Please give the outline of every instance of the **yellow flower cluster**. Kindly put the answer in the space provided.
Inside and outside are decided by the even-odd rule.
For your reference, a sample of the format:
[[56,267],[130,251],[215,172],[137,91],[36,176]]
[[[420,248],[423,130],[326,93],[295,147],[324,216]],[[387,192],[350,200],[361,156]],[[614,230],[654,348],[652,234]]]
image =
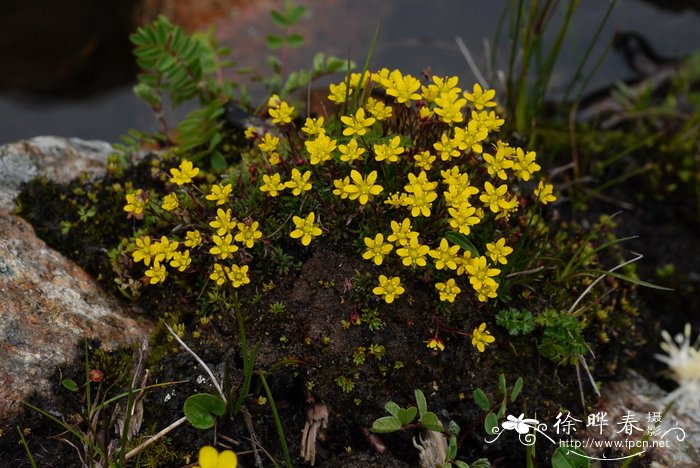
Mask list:
[[[131,255],[135,262],[142,262],[146,266],[145,279],[150,285],[164,282],[168,274],[167,266],[180,272],[186,271],[192,264],[191,252],[195,250],[207,252],[216,259],[209,277],[218,287],[227,281],[236,288],[249,283],[248,272],[248,265],[223,265],[217,261],[237,258],[246,259],[250,257],[237,255],[241,248],[251,249],[262,236],[259,222],[246,218],[240,220],[233,216],[232,209],[227,207],[233,188],[231,183],[214,184],[209,187],[208,192],[203,192],[198,186],[193,190],[188,187],[199,173],[199,169],[195,167],[191,161],[183,160],[177,168],[170,169],[169,181],[176,186],[178,191],[189,196],[179,196],[177,191],[164,195],[160,208],[169,213],[171,221],[176,222],[182,226],[208,226],[211,232],[206,238],[199,229],[186,229],[181,240],[172,240],[163,235],[159,241],[152,240],[150,236],[142,236],[135,239],[135,245]],[[123,210],[138,219],[143,219],[143,215],[149,209],[147,193],[139,190],[126,195],[127,203]],[[184,202],[195,197],[199,193],[215,206],[217,212],[209,219],[192,219],[195,212]],[[294,186],[294,190],[309,190],[302,175],[298,175],[299,186]],[[180,244],[186,247],[179,251]],[[305,175],[307,182],[310,174]]]
[[[293,167],[287,177],[282,170],[263,173],[259,190],[270,197],[278,197],[289,189],[294,197],[314,193],[314,176],[320,177],[318,190],[332,180],[331,192],[342,200],[356,201],[361,206],[375,203],[406,212],[407,217],[390,220],[391,233],[377,232],[363,239],[366,249],[361,256],[379,266],[384,265],[386,257],[394,252],[404,267],[415,268],[426,267],[430,258],[435,269],[466,276],[479,302],[497,297],[499,265],[505,265],[513,247],[507,246],[505,236],[486,244],[482,255],[460,250],[460,245],[451,245],[445,237],[448,230],[468,237],[481,223],[507,221],[524,203],[518,181],[527,182],[540,170],[535,152],[509,146],[494,135],[505,121],[496,114],[495,91],[476,84],[465,92],[458,85],[458,78],[433,76],[425,82],[396,70],[382,69],[373,73],[351,74],[347,80],[329,86],[329,99],[345,109],[359,97],[369,95],[364,87],[384,88],[389,103],[369,96],[355,108],[338,116],[337,126],[327,126],[325,117],[307,118],[298,136],[289,133],[283,151],[278,137],[268,134],[257,136],[261,153],[268,156],[276,150],[281,161],[307,162],[308,169]],[[295,216],[291,235],[307,245],[322,231],[313,221]],[[268,104],[270,116],[283,125],[290,123],[292,110],[274,95]],[[435,283],[441,300],[452,302],[462,290],[454,277]],[[534,192],[534,199],[544,204],[556,200],[550,185],[541,180]],[[383,298],[392,300],[396,295],[386,292],[388,278],[376,288]],[[416,230],[411,227],[412,219],[416,222]]]
[[145,266],[150,267],[144,272],[150,284],[162,283],[167,276],[167,270],[165,264],[169,262],[171,267],[181,272],[185,271],[191,265],[190,250],[186,249],[178,252],[179,242],[169,240],[166,236],[162,236],[160,240],[152,242],[150,236],[145,236],[135,239],[136,248],[132,253],[132,257],[135,262],[143,262]]

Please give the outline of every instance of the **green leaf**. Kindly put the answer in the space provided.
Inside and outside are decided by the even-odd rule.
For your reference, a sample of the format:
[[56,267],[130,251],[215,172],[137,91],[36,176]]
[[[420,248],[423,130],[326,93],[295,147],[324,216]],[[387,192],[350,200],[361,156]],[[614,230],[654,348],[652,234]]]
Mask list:
[[671,288],[661,286],[651,283],[634,278],[626,275],[608,271],[603,273],[607,273],[606,274],[622,280],[630,282],[637,285],[653,289],[668,291],[673,291],[673,289]]
[[432,412],[428,411],[420,417],[418,422],[427,429],[442,432],[444,429],[436,414]]
[[459,434],[461,430],[460,426],[453,420],[450,420],[449,424],[448,425],[448,430],[450,434],[455,435]]
[[473,462],[472,461],[471,468],[489,468],[492,466],[487,458],[481,458],[477,460]]
[[304,6],[301,5],[297,5],[290,8],[286,8],[287,18],[291,25],[292,25],[299,21],[306,11],[308,9]]
[[506,398],[507,392],[507,387],[506,380],[504,374],[500,374],[498,378],[498,382],[499,390],[502,396]]
[[418,412],[417,408],[413,406],[404,409],[400,408],[397,416],[401,422],[403,426],[410,424],[415,418]]
[[326,60],[326,72],[328,73],[347,72],[355,68],[356,66],[355,62],[343,59],[333,56],[329,56]]
[[467,236],[461,233],[453,231],[449,231],[445,233],[444,238],[453,244],[458,245],[465,250],[471,252],[474,257],[479,257],[480,255],[476,248],[467,237]]
[[402,425],[400,420],[394,416],[386,416],[378,419],[374,421],[372,426],[371,431],[375,433],[386,433],[395,432],[402,429]]
[[286,40],[287,44],[291,47],[297,47],[301,46],[304,42],[304,36],[298,33],[292,33],[287,36]]
[[458,460],[454,460],[453,462],[456,467],[459,468],[470,468],[470,465],[465,462]]
[[273,49],[277,49],[281,48],[284,44],[284,39],[277,35],[271,34],[266,36],[266,44],[268,48]]
[[284,28],[292,26],[292,22],[285,16],[280,12],[276,10],[271,10],[270,14],[272,21],[278,26]]
[[456,457],[458,448],[457,445],[457,439],[455,434],[454,433],[450,435],[447,458],[448,460],[452,460]]
[[511,402],[514,402],[518,396],[523,387],[524,382],[522,377],[518,377],[518,378],[515,383],[511,392],[511,396],[510,398]]
[[66,378],[61,382],[64,387],[70,391],[74,392],[78,391],[79,387],[75,381],[69,378]]
[[201,394],[195,394],[188,397],[183,406],[183,410],[188,422],[194,427],[198,429],[208,429],[213,427],[217,416],[222,416],[226,410],[226,402],[220,398],[210,394],[203,393]]
[[419,389],[415,389],[414,392],[418,410],[420,415],[423,416],[427,411],[427,404],[426,399],[424,393]]
[[221,153],[217,151],[211,153],[210,162],[212,169],[219,171],[225,170],[228,166],[227,162]]
[[489,412],[486,416],[484,422],[484,426],[485,430],[488,435],[494,435],[494,429],[498,428],[499,424],[498,417],[493,412]]
[[590,467],[590,460],[585,452],[579,448],[567,447],[558,447],[554,452],[551,459],[552,467],[555,468],[586,468]]
[[390,401],[386,403],[384,407],[387,412],[388,412],[393,416],[398,417],[399,411],[401,409],[395,402],[391,401]]
[[312,65],[312,69],[315,74],[319,75],[323,73],[324,71],[324,65],[325,57],[323,53],[321,52],[317,52],[319,53],[316,53],[313,59]]
[[497,415],[499,419],[504,417],[506,412],[507,397],[504,397],[502,401],[498,412]]
[[477,387],[473,392],[473,397],[475,402],[482,410],[487,411],[489,410],[491,406],[487,397],[483,390]]

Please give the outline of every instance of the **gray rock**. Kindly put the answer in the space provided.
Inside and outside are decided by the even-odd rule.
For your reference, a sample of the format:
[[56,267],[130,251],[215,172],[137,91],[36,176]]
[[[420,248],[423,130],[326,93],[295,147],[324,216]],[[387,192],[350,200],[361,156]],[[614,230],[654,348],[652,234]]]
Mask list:
[[37,175],[43,175],[64,183],[85,170],[97,173],[104,168],[110,148],[106,143],[47,137],[41,137],[0,147],[0,421],[5,421],[22,409],[21,400],[34,390],[48,396],[49,378],[57,367],[75,359],[78,342],[82,336],[99,339],[107,350],[132,342],[139,342],[148,337],[153,327],[151,322],[140,317],[102,290],[90,276],[74,263],[50,248],[36,236],[32,227],[24,220],[8,212],[21,183]]
[[0,146],[0,210],[11,211],[15,205],[13,201],[19,192],[21,184],[26,182],[38,176],[42,176],[57,182],[67,182],[74,178],[82,172],[97,174],[103,172],[106,166],[108,155],[113,151],[110,144],[102,141],[89,141],[73,138],[67,138],[48,136],[40,136],[28,140]]
[[[629,371],[624,381],[608,383],[603,389],[599,410],[605,412],[610,426],[604,428],[603,436],[599,435],[599,428],[588,428],[585,434],[579,436],[580,440],[588,437],[592,440],[626,443],[633,442],[643,445],[644,431],[647,427],[650,414],[662,415],[667,406],[666,400],[667,392],[635,372]],[[644,459],[649,462],[651,467],[658,468],[672,466],[676,468],[696,468],[700,460],[700,408],[682,411],[672,406],[660,423],[657,433],[649,438],[646,448],[642,447]],[[625,417],[641,430],[631,430],[632,434],[626,434],[621,424]],[[602,457],[604,449],[594,448],[589,444],[585,450],[591,456]]]

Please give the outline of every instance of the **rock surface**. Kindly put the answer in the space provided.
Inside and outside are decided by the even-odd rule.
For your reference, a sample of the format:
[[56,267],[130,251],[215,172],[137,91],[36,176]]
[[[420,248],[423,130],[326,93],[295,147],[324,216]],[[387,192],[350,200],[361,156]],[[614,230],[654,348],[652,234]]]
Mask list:
[[111,144],[100,141],[89,141],[73,138],[67,138],[48,136],[41,136],[27,140],[0,146],[0,210],[11,211],[14,206],[14,199],[20,191],[21,184],[40,176],[62,183],[68,182],[82,172],[98,174],[104,171],[108,156],[112,150]]
[[[665,399],[667,392],[635,372],[630,371],[624,381],[610,383],[603,389],[600,410],[606,413],[609,426],[604,428],[603,436],[598,435],[598,427],[590,428],[583,438],[590,437],[590,440],[615,442],[644,443],[643,439],[650,414],[660,416],[664,412],[667,405]],[[682,412],[672,406],[658,427],[658,432],[647,441],[648,447],[642,448],[644,460],[649,462],[651,467],[656,468],[668,467],[683,468],[696,468],[700,459],[700,407],[692,411]],[[603,457],[606,451],[602,448],[594,449],[590,445],[585,449],[589,456]],[[630,428],[631,434],[627,434],[621,424],[625,419],[641,430]],[[657,446],[651,447],[656,440]]]
[[0,147],[0,373],[0,421],[6,420],[21,409],[21,400],[33,391],[48,392],[49,384],[47,379],[57,367],[74,359],[79,339],[84,336],[99,339],[107,349],[146,338],[152,328],[151,322],[135,316],[115,299],[104,293],[93,279],[75,264],[50,248],[35,236],[33,228],[24,220],[8,212],[21,183],[41,174],[58,181],[67,181],[83,170],[98,172],[103,169],[110,146],[105,143],[47,137],[39,138]]

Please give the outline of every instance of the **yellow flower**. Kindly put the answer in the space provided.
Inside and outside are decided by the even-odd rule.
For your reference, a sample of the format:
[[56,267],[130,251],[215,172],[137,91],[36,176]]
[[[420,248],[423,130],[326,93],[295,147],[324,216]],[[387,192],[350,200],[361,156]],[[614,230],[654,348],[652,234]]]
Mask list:
[[221,259],[226,259],[234,253],[239,250],[238,246],[232,243],[233,237],[230,233],[224,236],[214,235],[212,239],[215,245],[215,246],[210,249],[210,253],[217,256]]
[[254,221],[249,224],[243,223],[242,222],[237,224],[237,227],[239,231],[235,236],[234,240],[243,244],[248,248],[252,248],[254,244],[255,240],[262,238],[262,233],[259,229],[258,231],[259,223],[260,222]]
[[485,107],[494,107],[497,105],[495,101],[492,100],[495,98],[495,90],[491,89],[483,90],[481,86],[477,83],[473,85],[473,89],[472,93],[466,92],[465,91],[464,96],[468,101],[472,102],[472,104],[477,110],[481,110]]
[[280,139],[279,137],[271,135],[270,133],[266,133],[263,138],[261,142],[258,144],[258,148],[265,154],[270,154],[276,151],[279,145]]
[[301,130],[304,133],[309,136],[319,135],[325,133],[324,122],[324,116],[319,116],[321,117],[315,118],[307,117],[304,125]]
[[427,345],[427,347],[434,351],[440,352],[444,350],[445,346],[443,342],[439,338],[435,337],[434,337],[424,343],[428,344]]
[[407,244],[397,249],[396,253],[402,258],[403,265],[408,267],[413,266],[426,266],[427,263],[425,257],[428,253],[430,249],[428,246],[420,244],[417,236],[411,236],[409,239]]
[[457,139],[451,139],[447,133],[443,132],[440,141],[433,144],[434,149],[436,150],[442,161],[447,161],[460,155],[459,146]]
[[411,75],[402,75],[399,70],[393,70],[389,75],[388,79],[384,80],[383,84],[386,88],[386,93],[390,96],[395,96],[397,103],[404,103],[407,107],[410,106],[412,100],[416,101],[421,99],[421,95],[415,92],[420,88],[420,81]]
[[468,201],[463,202],[465,203],[460,204],[458,208],[451,207],[447,209],[450,216],[449,223],[452,228],[456,229],[461,233],[465,235],[469,235],[471,231],[471,226],[478,224],[481,220],[476,214],[476,208],[470,205]]
[[171,259],[176,252],[180,242],[174,241],[170,241],[166,236],[162,236],[159,242],[153,246],[154,248],[155,255],[154,257],[156,262],[167,261]]
[[482,323],[479,327],[474,329],[472,335],[472,345],[480,352],[484,352],[486,346],[487,346],[495,341],[495,339],[486,328],[486,324]]
[[202,240],[200,232],[196,230],[186,232],[186,239],[184,243],[185,246],[192,248],[196,247],[201,244]]
[[513,170],[518,178],[524,181],[528,181],[532,174],[540,170],[542,168],[535,162],[536,154],[533,150],[526,153],[518,147],[515,154],[516,160],[513,166]]
[[345,192],[346,192],[351,200],[359,199],[360,205],[365,205],[371,197],[377,195],[383,191],[383,187],[379,185],[374,184],[378,176],[377,171],[373,171],[368,174],[366,178],[363,178],[361,174],[356,170],[352,170],[350,176],[352,182],[344,187]]
[[340,197],[342,199],[348,198],[349,194],[345,191],[345,187],[347,187],[350,183],[350,178],[346,176],[345,178],[341,179],[337,179],[333,181],[335,189],[333,190],[333,194]]
[[185,271],[191,263],[190,252],[189,250],[185,250],[183,253],[178,252],[174,252],[170,264],[170,266],[176,269],[181,272]]
[[158,262],[154,262],[153,266],[144,273],[150,280],[150,284],[155,284],[164,282],[167,275],[167,272],[164,265],[163,265]]
[[373,147],[375,154],[375,160],[379,162],[387,160],[385,161],[388,163],[398,162],[400,156],[406,149],[400,146],[400,137],[397,135],[392,138],[388,144],[375,144]]
[[294,108],[284,101],[280,101],[278,106],[270,108],[268,112],[272,119],[272,124],[278,124],[283,125],[292,122],[292,115],[294,111]]
[[382,296],[386,303],[392,303],[396,297],[404,293],[405,289],[401,284],[399,277],[387,277],[384,275],[379,275],[379,286],[376,286],[373,290],[373,295]]
[[297,216],[293,216],[293,221],[296,227],[297,228],[290,233],[290,237],[295,238],[301,238],[301,245],[308,246],[313,238],[322,234],[322,230],[320,229],[319,225],[314,222],[315,218],[315,213],[311,212],[305,219]]
[[291,180],[286,182],[285,185],[288,188],[292,189],[292,195],[297,196],[304,192],[309,190],[313,187],[309,180],[311,176],[311,171],[307,171],[302,174],[297,168],[292,169]]
[[331,159],[333,151],[336,149],[336,140],[332,139],[324,133],[319,135],[315,140],[308,140],[305,142],[305,146],[310,156],[310,162],[312,165],[316,165]]
[[553,185],[540,180],[537,187],[534,191],[535,199],[544,205],[557,200],[557,197],[553,193]]
[[125,196],[127,204],[123,208],[128,214],[127,219],[131,218],[132,216],[137,219],[143,219],[143,212],[148,202],[148,193],[140,189],[139,189],[134,192],[130,193]]
[[366,152],[365,148],[360,148],[355,138],[352,138],[346,146],[342,144],[338,147],[341,153],[340,160],[344,162],[351,162],[356,160],[360,158],[362,154]]
[[352,135],[362,136],[367,133],[367,129],[375,123],[376,119],[373,117],[365,117],[365,111],[363,108],[359,108],[354,116],[341,116],[340,119],[347,126],[343,131],[343,136],[354,136]]
[[513,166],[513,161],[506,158],[506,152],[501,150],[497,150],[495,156],[487,153],[483,154],[485,165],[490,176],[494,177],[496,176],[502,180],[507,180],[507,175],[504,169],[511,169]]
[[459,249],[459,245],[450,246],[446,239],[441,239],[440,246],[436,249],[430,250],[429,253],[430,257],[434,258],[436,269],[440,270],[446,268],[453,270],[457,268],[456,260]]
[[384,200],[384,204],[388,205],[395,208],[400,207],[407,206],[406,193],[400,192],[402,193],[392,193]]
[[330,94],[328,95],[328,99],[333,102],[337,104],[341,104],[346,101],[346,97],[352,95],[352,89],[348,94],[348,90],[345,82],[342,82],[338,84],[330,84],[329,87]]
[[407,245],[411,237],[417,236],[417,233],[411,230],[411,222],[409,218],[405,218],[400,224],[397,222],[392,220],[390,224],[392,232],[387,239],[389,242],[393,242],[396,246]]
[[169,211],[176,210],[179,206],[179,201],[177,196],[174,192],[164,197],[163,202],[161,206],[164,210]]
[[225,204],[228,200],[232,191],[232,184],[220,185],[216,184],[211,187],[210,192],[205,198],[211,201],[216,201],[216,206],[220,205]]
[[370,97],[367,100],[365,106],[369,113],[375,117],[378,121],[386,120],[392,116],[392,107],[387,105],[383,102]]
[[136,250],[131,254],[135,262],[143,261],[146,266],[150,265],[152,257],[154,256],[154,247],[151,243],[150,235],[140,238],[135,239],[136,246]]
[[480,112],[472,111],[471,115],[471,119],[476,122],[482,128],[489,132],[497,130],[504,124],[505,120],[498,117],[494,111],[484,111],[486,110]]
[[475,121],[470,121],[465,128],[459,127],[455,127],[454,132],[454,139],[457,141],[459,150],[464,151],[470,150],[478,154],[483,153],[483,147],[480,143],[488,137],[488,133],[486,129],[482,127]]
[[432,155],[429,151],[424,151],[417,153],[414,157],[416,166],[428,172],[432,167],[433,163],[436,159],[436,156]]
[[185,160],[180,163],[179,168],[171,168],[170,172],[172,176],[169,181],[179,186],[192,182],[192,180],[199,172],[199,168],[193,167],[193,163],[189,160]]
[[435,285],[436,289],[439,291],[440,299],[441,301],[454,302],[456,295],[460,293],[461,289],[457,286],[454,279],[450,278],[444,283],[440,282]]
[[389,254],[394,247],[390,244],[384,243],[384,237],[382,233],[377,233],[374,239],[367,237],[364,238],[364,242],[368,249],[362,255],[364,259],[373,261],[377,265],[381,265],[385,255]]
[[490,268],[487,264],[485,255],[476,258],[470,259],[465,268],[470,277],[469,280],[476,291],[480,290],[484,284],[490,285],[492,286],[496,284],[492,277],[497,276],[501,271],[495,268]]
[[263,185],[259,188],[263,193],[267,192],[269,196],[274,197],[278,196],[281,191],[286,187],[284,183],[281,182],[281,177],[279,173],[276,173],[271,176],[267,174],[263,175]]
[[227,209],[225,212],[222,208],[217,209],[217,214],[214,220],[209,223],[210,226],[215,229],[217,234],[220,236],[222,236],[230,232],[235,225],[236,221],[231,219],[231,209]]
[[221,286],[226,280],[226,274],[225,267],[215,262],[213,271],[210,275],[210,279],[214,281],[217,286]]
[[247,265],[240,267],[234,264],[230,268],[225,271],[227,276],[235,289],[243,285],[251,283],[247,274],[249,266]]
[[508,189],[507,185],[503,184],[496,188],[486,180],[483,191],[479,198],[492,212],[497,213],[502,210],[511,208],[508,200],[506,200],[506,193]]
[[193,468],[237,468],[238,464],[236,454],[230,450],[225,450],[220,453],[213,447],[209,446],[204,446],[199,450],[198,464]]
[[463,122],[464,118],[461,110],[467,102],[466,99],[459,98],[458,92],[451,92],[449,93],[443,93],[434,100],[437,106],[434,111],[444,123],[451,124]]
[[509,254],[513,252],[513,248],[505,245],[506,238],[501,238],[494,243],[487,243],[486,247],[488,251],[488,255],[494,263],[508,264],[506,258]]
[[245,129],[244,134],[245,138],[248,139],[254,139],[258,136],[258,132],[257,128],[253,126],[250,126]]
[[431,213],[432,202],[437,199],[437,194],[433,191],[426,191],[419,187],[414,189],[414,192],[406,196],[406,204],[411,210],[411,216],[416,217],[421,216],[430,217]]

